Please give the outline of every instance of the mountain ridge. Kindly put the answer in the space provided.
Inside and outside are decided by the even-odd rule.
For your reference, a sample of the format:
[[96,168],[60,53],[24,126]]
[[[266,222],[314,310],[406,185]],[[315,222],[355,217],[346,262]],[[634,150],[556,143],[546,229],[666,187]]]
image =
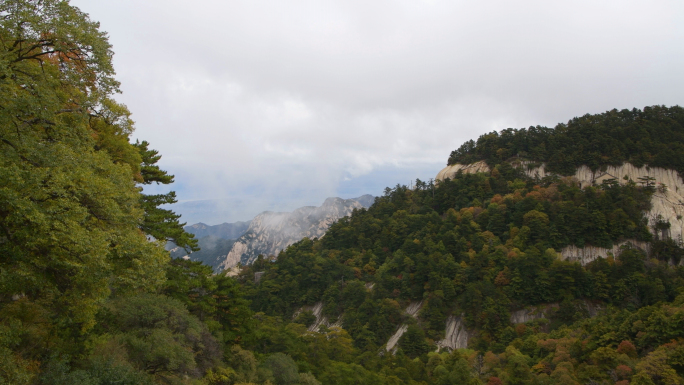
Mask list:
[[199,222],[192,225],[185,226],[184,229],[188,232],[194,234],[198,239],[207,236],[211,236],[224,239],[236,239],[246,231],[251,221],[239,221],[230,223],[226,222],[216,225],[208,225],[202,222]]
[[331,224],[341,218],[349,215],[355,210],[369,207],[374,198],[367,194],[357,198],[345,199],[334,197],[327,198],[320,207],[308,206],[301,207],[289,213],[265,211],[256,216],[251,222],[248,231],[237,239],[231,250],[219,265],[219,270],[229,270],[240,263],[244,265],[253,263],[259,255],[271,256],[277,253],[303,238],[317,238],[323,236]]
[[376,199],[368,193],[359,197],[347,199],[336,197],[327,197],[320,206],[303,206],[289,212],[263,211],[251,220],[211,225],[200,222],[185,227],[186,231],[197,236],[201,250],[190,254],[172,244],[167,247],[174,258],[184,258],[203,262],[218,271],[231,269],[239,263],[246,264],[252,263],[259,254],[274,255],[291,244],[305,237],[320,237],[325,233],[330,225],[340,218],[351,214],[354,209],[368,208]]

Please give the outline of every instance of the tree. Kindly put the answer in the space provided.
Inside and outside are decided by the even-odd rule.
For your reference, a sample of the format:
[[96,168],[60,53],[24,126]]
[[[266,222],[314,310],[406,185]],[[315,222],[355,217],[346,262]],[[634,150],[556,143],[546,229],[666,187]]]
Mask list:
[[270,370],[277,385],[293,385],[299,383],[300,377],[297,370],[297,366],[293,359],[288,355],[281,353],[276,353],[269,356],[264,362],[264,366]]
[[0,302],[7,302],[12,296],[23,295],[33,301],[48,301],[57,323],[76,334],[87,330],[94,325],[94,314],[111,289],[126,290],[158,287],[164,278],[162,265],[167,257],[158,245],[147,241],[138,228],[143,212],[139,205],[140,195],[134,180],[141,159],[132,151],[118,151],[119,141],[102,138],[127,137],[132,131],[125,108],[112,100],[111,95],[118,90],[111,64],[112,53],[104,32],[84,14],[64,1],[10,0],[0,3],[0,189]]
[[402,336],[399,342],[401,348],[407,356],[414,358],[427,353],[430,348],[425,338],[424,331],[414,324],[408,326],[406,332]]
[[[141,194],[141,204],[144,211],[144,218],[141,228],[144,232],[160,240],[171,241],[189,251],[199,251],[198,245],[194,235],[186,232],[183,227],[187,224],[179,222],[180,216],[171,210],[159,208],[161,205],[177,203],[175,191],[164,194]],[[134,146],[139,150],[142,160],[139,179],[142,184],[168,184],[173,183],[175,177],[162,170],[156,163],[162,158],[156,150],[149,149],[148,141],[136,142]]]
[[[34,369],[52,354],[62,353],[83,354],[87,336],[96,324],[96,314],[111,293],[121,296],[160,288],[165,280],[164,267],[169,257],[160,242],[150,242],[142,230],[153,229],[157,239],[178,239],[185,247],[193,243],[174,230],[145,227],[145,219],[153,217],[153,204],[146,203],[137,184],[146,180],[173,181],[153,172],[156,160],[128,141],[134,129],[128,109],[112,99],[119,90],[111,61],[113,54],[105,32],[84,13],[62,0],[7,0],[0,2],[0,314],[0,325],[11,330],[18,324],[25,330],[51,330],[51,344],[35,344],[18,338],[11,344],[17,366],[29,356]],[[17,298],[29,308],[42,308],[44,322],[35,325],[35,320],[20,321],[26,316],[8,310]]]
[[139,369],[167,381],[169,377],[180,378],[184,376],[199,377],[218,362],[222,354],[219,344],[209,332],[204,324],[188,312],[180,301],[160,295],[145,294],[115,300],[109,303],[102,317],[100,325],[112,339],[124,347],[127,357]]

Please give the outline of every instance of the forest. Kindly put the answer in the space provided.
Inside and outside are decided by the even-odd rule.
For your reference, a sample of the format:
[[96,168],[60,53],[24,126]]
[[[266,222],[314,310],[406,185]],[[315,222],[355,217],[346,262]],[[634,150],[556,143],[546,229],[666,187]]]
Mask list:
[[[185,231],[178,215],[162,206],[175,201],[175,193],[146,195],[141,188],[150,183],[172,184],[175,178],[157,165],[161,155],[146,141],[131,142],[134,126],[126,107],[114,100],[119,88],[112,65],[112,48],[98,24],[64,0],[7,0],[0,3],[0,384],[272,384],[684,384],[684,250],[679,239],[656,238],[650,231],[645,216],[657,187],[636,181],[580,186],[570,175],[580,164],[596,169],[625,162],[684,171],[684,114],[682,108],[658,106],[586,115],[552,129],[540,127],[489,133],[451,153],[449,164],[486,160],[491,172],[459,175],[439,183],[416,180],[414,189],[401,185],[388,189],[372,205],[336,222],[321,239],[303,239],[275,256],[265,255],[230,278],[199,262],[171,258],[164,247],[169,240],[189,251],[198,251],[197,241]],[[569,245],[611,247],[627,239],[650,244],[648,253],[631,246],[584,265],[561,259],[559,251]],[[467,348],[437,348],[450,318],[460,317],[469,335]],[[517,158],[547,164],[558,176],[531,178],[509,161]],[[535,307],[544,315],[523,323],[513,323],[514,312]],[[318,303],[329,322],[313,329],[317,318],[311,308]],[[401,327],[406,328],[395,349],[386,349],[389,338]],[[404,310],[413,303],[423,303],[414,318]]]
[[448,164],[467,164],[483,160],[491,166],[514,157],[518,159],[544,163],[549,170],[564,175],[570,175],[581,166],[588,166],[592,171],[607,166],[617,166],[627,162],[639,167],[646,165],[676,170],[680,175],[684,175],[684,159],[680,156],[684,151],[684,132],[680,129],[684,118],[684,109],[678,106],[650,106],[640,110],[636,108],[620,110],[616,109],[600,114],[577,117],[565,123],[560,123],[553,129],[541,126],[518,129],[511,128],[483,135],[476,141],[470,140],[450,154]]

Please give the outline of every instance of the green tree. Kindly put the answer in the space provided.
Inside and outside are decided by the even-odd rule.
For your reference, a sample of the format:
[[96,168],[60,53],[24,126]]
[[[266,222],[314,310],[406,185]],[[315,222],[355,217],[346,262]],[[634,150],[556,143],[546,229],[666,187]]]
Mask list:
[[400,339],[399,345],[406,355],[412,358],[425,354],[429,351],[430,347],[425,339],[425,335],[422,329],[414,324],[410,324],[405,332]]
[[217,365],[222,355],[220,345],[202,322],[188,312],[184,305],[179,301],[160,295],[145,294],[136,296],[120,298],[108,303],[106,311],[102,316],[99,327],[117,343],[124,347],[127,357],[138,369],[154,375],[161,380],[169,378],[181,378],[185,376],[198,377]]
[[[12,351],[7,377],[20,382],[51,366],[67,369],[72,362],[87,357],[98,312],[111,294],[126,298],[131,294],[157,290],[163,285],[168,255],[160,240],[176,239],[184,246],[193,246],[178,230],[180,223],[166,220],[167,228],[157,228],[151,225],[153,209],[141,194],[139,184],[148,181],[172,182],[172,178],[156,167],[157,156],[130,143],[133,125],[126,107],[114,101],[113,95],[119,91],[111,61],[113,53],[106,35],[87,15],[63,0],[7,0],[0,3],[0,330],[16,330],[15,336],[0,336],[0,351]],[[82,378],[96,378],[94,366],[81,362]],[[151,243],[141,229],[153,234],[160,241]],[[155,332],[160,341],[173,337]],[[56,365],[64,356],[65,364]],[[30,312],[16,312],[22,307]]]
[[[141,194],[141,205],[145,213],[141,229],[147,234],[151,235],[157,239],[174,242],[177,246],[182,247],[189,251],[199,251],[198,245],[194,235],[183,230],[186,223],[179,223],[180,215],[176,214],[171,210],[161,208],[160,206],[177,202],[175,192],[171,191],[165,194]],[[140,142],[136,141],[135,146],[139,151],[142,159],[139,178],[142,184],[169,184],[174,182],[174,176],[170,175],[156,164],[161,158],[156,150],[149,149],[149,143],[145,141]]]
[[281,353],[276,353],[271,355],[264,361],[263,365],[270,370],[277,385],[293,385],[299,383],[300,377],[298,373],[297,366],[293,359],[288,355]]
[[[111,62],[112,53],[104,32],[84,14],[64,1],[10,0],[0,3],[0,127],[0,255],[0,301],[7,302],[12,296],[25,295],[29,300],[40,301],[49,308],[62,333],[79,334],[93,327],[95,313],[112,288],[118,290],[151,289],[159,286],[164,280],[163,266],[167,257],[158,244],[148,242],[138,228],[143,215],[135,180],[140,160],[129,143],[127,152],[119,149],[122,141],[105,139],[116,137],[127,139],[132,130],[124,108],[110,98],[118,90]],[[122,119],[106,119],[111,115]]]

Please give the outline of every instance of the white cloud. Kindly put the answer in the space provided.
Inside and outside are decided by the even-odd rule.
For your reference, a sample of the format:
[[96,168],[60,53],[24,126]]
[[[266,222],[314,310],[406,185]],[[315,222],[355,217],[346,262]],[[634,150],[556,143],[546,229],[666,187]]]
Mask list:
[[136,135],[147,140],[164,155],[161,165],[175,174],[181,200],[223,198],[243,201],[241,218],[260,211],[259,206],[291,208],[303,203],[318,204],[327,196],[366,187],[370,193],[380,194],[387,179],[366,177],[388,169],[405,183],[411,178],[429,179],[443,166],[450,152],[464,141],[493,130],[541,124],[550,126],[578,115],[657,104],[682,104],[684,99],[683,4],[670,1],[587,1],[565,2],[533,1],[333,1],[291,0],[286,2],[249,0],[240,1],[120,0],[113,2],[72,0],[108,31],[116,53],[115,63],[124,93],[121,98],[133,112],[138,127]]

